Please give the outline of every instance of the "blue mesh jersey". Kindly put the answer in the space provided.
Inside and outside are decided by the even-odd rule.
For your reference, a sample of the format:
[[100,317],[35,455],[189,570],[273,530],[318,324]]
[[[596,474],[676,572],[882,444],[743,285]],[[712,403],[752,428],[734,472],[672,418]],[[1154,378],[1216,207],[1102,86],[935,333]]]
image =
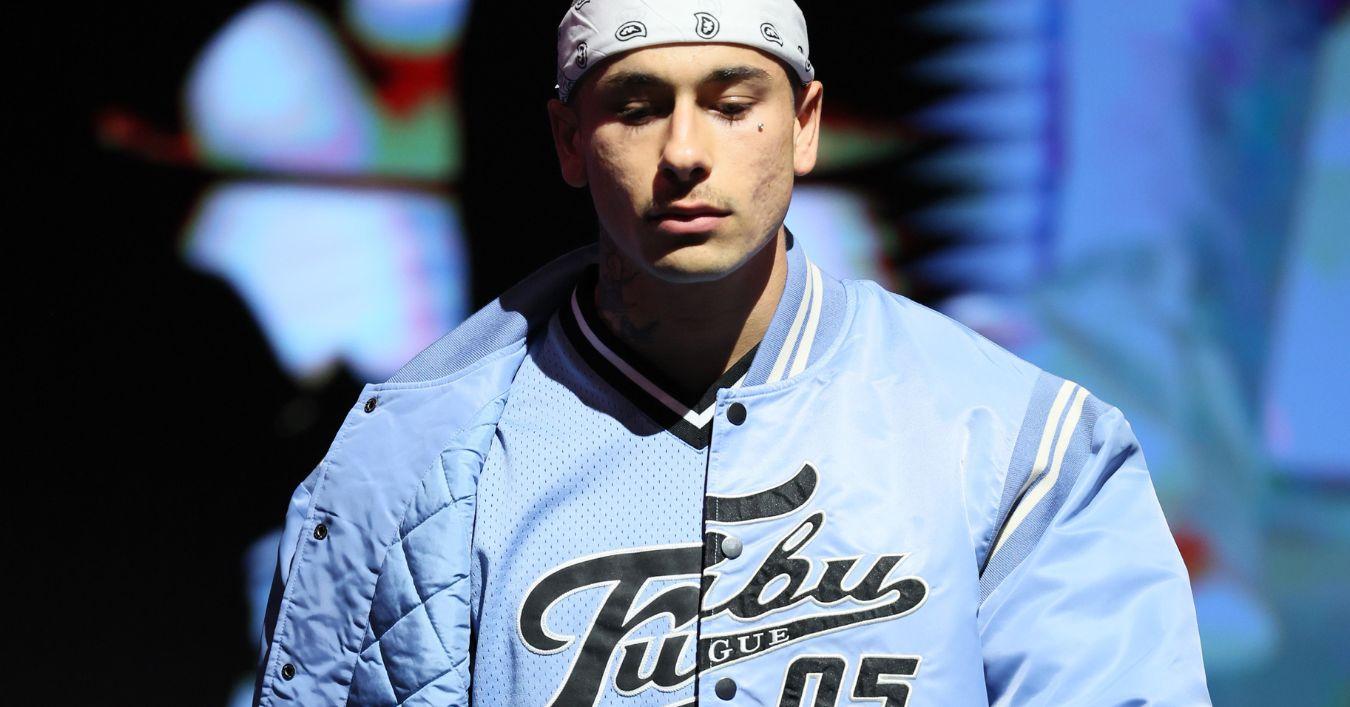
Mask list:
[[422,354],[387,383],[366,387],[324,460],[292,497],[267,624],[258,704],[460,705],[845,704],[926,705],[1209,704],[1187,575],[1159,507],[1140,450],[1122,414],[1073,383],[1042,372],[947,318],[864,281],[838,281],[816,267],[789,237],[787,285],[762,342],[702,396],[680,393],[599,325],[589,302],[595,248],[572,253],[525,281]]

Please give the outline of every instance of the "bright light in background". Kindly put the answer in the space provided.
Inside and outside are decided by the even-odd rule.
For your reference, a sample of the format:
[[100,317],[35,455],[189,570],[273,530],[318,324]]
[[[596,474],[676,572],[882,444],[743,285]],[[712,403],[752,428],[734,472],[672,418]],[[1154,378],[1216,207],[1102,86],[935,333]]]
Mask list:
[[468,271],[456,207],[443,197],[399,192],[312,186],[240,183],[221,187],[204,198],[198,215],[187,231],[183,255],[193,267],[221,276],[240,293],[266,334],[282,367],[293,377],[304,380],[321,376],[340,363],[346,363],[365,381],[381,381],[466,316]]
[[[286,176],[292,183],[225,183],[204,196],[184,238],[184,253],[192,267],[221,276],[239,292],[262,327],[282,367],[298,381],[315,380],[342,362],[367,381],[382,380],[466,315],[469,271],[456,204],[437,193],[457,167],[457,114],[446,69],[467,15],[468,3],[461,0],[354,0],[345,6],[344,21],[381,64],[382,83],[372,84],[351,59],[351,51],[325,17],[302,3],[268,0],[248,7],[230,21],[205,48],[189,76],[186,90],[188,127],[206,163]],[[305,184],[307,178],[334,173],[368,182],[366,186]],[[426,192],[379,185],[384,177],[408,179],[431,188]]]
[[408,54],[438,53],[459,39],[471,5],[468,0],[348,0],[344,5],[344,17],[346,22],[365,44],[382,50]]
[[873,217],[869,204],[861,194],[844,188],[816,185],[799,185],[794,189],[785,223],[797,236],[801,237],[816,265],[837,277],[870,279],[893,286],[895,276],[885,268],[887,250],[892,239],[887,229]]
[[1346,374],[1350,353],[1350,74],[1350,21],[1342,21],[1338,30],[1330,36],[1325,49],[1316,109],[1307,141],[1303,191],[1296,212],[1292,252],[1285,269],[1283,295],[1277,315],[1276,340],[1265,413],[1266,436],[1273,454],[1291,476],[1350,479],[1350,375]]
[[323,17],[304,6],[288,2],[265,2],[248,8],[235,18],[210,42],[189,75],[186,95],[188,127],[204,158],[209,164],[306,173],[356,173],[374,160],[377,140],[375,117],[368,96]]

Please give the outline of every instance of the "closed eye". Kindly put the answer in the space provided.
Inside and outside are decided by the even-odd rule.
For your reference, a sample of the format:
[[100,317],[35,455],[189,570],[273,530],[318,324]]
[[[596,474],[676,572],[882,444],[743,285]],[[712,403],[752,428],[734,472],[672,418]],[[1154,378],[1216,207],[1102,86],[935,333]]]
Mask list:
[[716,110],[723,118],[730,122],[735,122],[745,118],[752,105],[747,103],[736,102],[730,103],[724,102],[717,105]]
[[617,109],[616,114],[622,121],[631,123],[634,122],[639,122],[655,114],[651,105],[646,103],[628,103]]

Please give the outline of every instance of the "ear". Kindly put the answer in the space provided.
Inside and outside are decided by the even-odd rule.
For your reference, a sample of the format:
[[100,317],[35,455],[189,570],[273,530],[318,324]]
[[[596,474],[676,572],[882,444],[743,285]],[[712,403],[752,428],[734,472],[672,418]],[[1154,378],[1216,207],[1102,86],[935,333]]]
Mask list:
[[577,112],[557,99],[550,99],[547,106],[552,133],[564,181],[572,187],[580,188],[586,186],[587,182],[584,157],[582,151]]
[[797,176],[804,176],[813,170],[817,160],[819,130],[823,97],[823,84],[818,81],[813,81],[803,89],[804,94],[797,112],[794,128],[794,171]]

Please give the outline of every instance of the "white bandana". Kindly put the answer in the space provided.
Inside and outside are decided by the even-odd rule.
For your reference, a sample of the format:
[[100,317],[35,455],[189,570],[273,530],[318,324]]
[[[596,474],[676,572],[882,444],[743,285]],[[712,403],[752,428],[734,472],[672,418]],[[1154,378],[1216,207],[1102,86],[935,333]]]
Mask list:
[[559,25],[557,45],[557,88],[560,99],[565,101],[576,82],[591,68],[610,56],[635,49],[654,45],[716,42],[742,45],[761,50],[783,61],[794,70],[803,85],[813,80],[814,69],[809,59],[809,45],[804,17],[794,0],[575,0]]

